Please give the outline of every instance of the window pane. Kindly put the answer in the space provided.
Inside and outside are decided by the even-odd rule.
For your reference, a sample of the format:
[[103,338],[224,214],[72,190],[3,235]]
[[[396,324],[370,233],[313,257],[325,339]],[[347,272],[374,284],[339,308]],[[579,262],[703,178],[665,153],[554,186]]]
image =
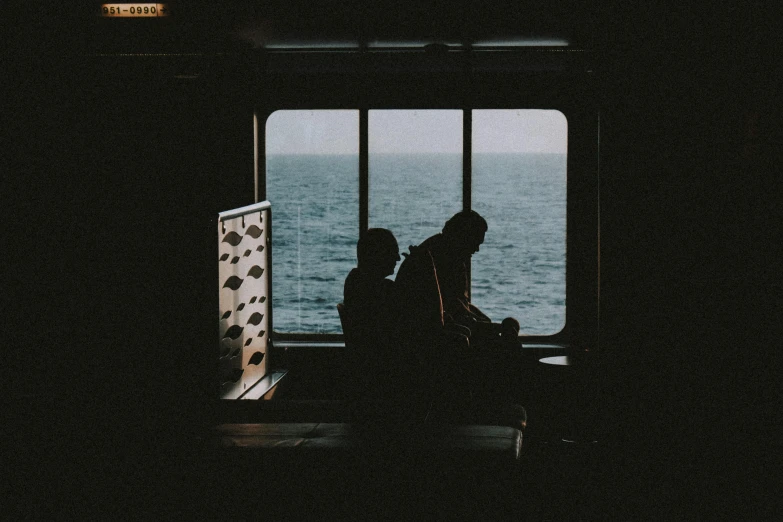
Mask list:
[[273,112],[266,123],[266,157],[267,199],[272,203],[273,287],[274,329],[281,332],[316,333],[342,333],[335,305],[343,300],[344,279],[355,263],[355,249],[358,238],[359,114],[357,110],[289,110]]
[[558,333],[565,325],[565,313],[567,120],[561,112],[552,110],[473,110],[473,175],[473,208],[487,219],[489,228],[480,251],[472,257],[472,301],[496,321],[508,316],[515,316],[521,322],[521,333],[541,335]]
[[440,232],[446,220],[462,208],[462,128],[463,116],[461,110],[373,110],[368,113],[369,167],[369,227],[389,228],[397,238],[401,252],[407,252],[410,245],[417,245],[432,235]]

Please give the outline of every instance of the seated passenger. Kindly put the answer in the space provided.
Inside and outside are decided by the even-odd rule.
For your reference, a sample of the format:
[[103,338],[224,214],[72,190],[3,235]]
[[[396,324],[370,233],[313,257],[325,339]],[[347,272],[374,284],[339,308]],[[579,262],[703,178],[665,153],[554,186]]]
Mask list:
[[437,403],[463,403],[470,400],[469,391],[460,384],[466,380],[469,367],[465,360],[469,355],[469,330],[446,319],[441,292],[441,285],[432,255],[427,249],[411,246],[410,252],[401,266],[396,279],[397,293],[400,302],[399,327],[401,344],[409,354],[410,366],[416,369],[422,378],[417,385],[423,392]]
[[353,336],[358,345],[385,343],[395,334],[396,318],[398,310],[394,288],[394,281],[385,278],[393,274],[396,264],[400,259],[399,250],[396,239],[388,229],[374,228],[367,231],[357,243],[357,268],[352,269],[345,281],[344,290],[344,304],[346,312],[353,326]]
[[[513,350],[498,350],[518,346],[519,323],[511,318],[505,319],[501,325],[494,322],[469,301],[467,269],[471,256],[479,250],[488,227],[486,221],[475,211],[462,211],[448,220],[441,233],[431,237],[418,246],[412,246],[398,272],[396,283],[402,311],[401,323],[407,345],[418,347],[418,363],[430,373],[430,393],[446,408],[472,402],[476,395],[493,400],[509,400],[513,392],[512,357]],[[468,350],[456,348],[461,344],[447,341],[446,332],[465,336],[462,346],[469,346]],[[480,358],[478,354],[486,349],[488,357]]]
[[[476,211],[460,211],[447,221],[441,233],[432,236],[417,247],[411,247],[411,257],[406,258],[401,267],[397,280],[399,284],[410,286],[409,276],[421,271],[422,266],[433,264],[440,296],[444,324],[448,329],[451,324],[455,328],[461,327],[468,328],[472,345],[482,344],[502,338],[508,343],[516,343],[520,324],[512,318],[507,318],[500,324],[492,323],[490,318],[470,302],[468,285],[467,268],[472,255],[479,251],[488,227],[487,222]],[[421,298],[427,299],[426,289],[422,289]],[[408,264],[416,264],[417,268],[409,269]]]
[[357,268],[352,269],[345,281],[344,290],[344,300],[345,312],[351,325],[352,351],[347,354],[351,371],[351,397],[354,419],[360,423],[379,423],[386,427],[392,425],[399,426],[423,420],[428,405],[426,396],[415,381],[417,373],[411,370],[409,358],[405,354],[399,341],[399,324],[400,308],[394,281],[385,278],[393,273],[397,262],[400,258],[398,244],[393,234],[388,229],[374,228],[367,231],[357,243]]

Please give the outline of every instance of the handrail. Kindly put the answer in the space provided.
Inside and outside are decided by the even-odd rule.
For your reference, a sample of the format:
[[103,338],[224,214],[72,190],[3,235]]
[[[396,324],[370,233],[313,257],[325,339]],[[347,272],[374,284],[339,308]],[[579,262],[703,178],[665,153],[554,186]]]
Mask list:
[[257,203],[231,210],[222,212],[218,214],[219,221],[223,221],[246,215],[255,212],[271,208],[271,203],[268,201],[263,201]]

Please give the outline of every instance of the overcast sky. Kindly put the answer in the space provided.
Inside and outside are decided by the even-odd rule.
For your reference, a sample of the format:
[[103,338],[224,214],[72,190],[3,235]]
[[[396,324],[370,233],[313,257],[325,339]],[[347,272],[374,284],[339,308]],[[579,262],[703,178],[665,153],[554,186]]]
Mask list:
[[[473,153],[567,153],[567,120],[561,112],[552,110],[473,110]],[[359,114],[358,110],[291,110],[274,112],[267,121],[266,134],[267,154],[358,154],[359,138],[358,134]],[[370,110],[369,115],[369,153],[420,153],[427,152],[458,153],[462,151],[462,110]]]

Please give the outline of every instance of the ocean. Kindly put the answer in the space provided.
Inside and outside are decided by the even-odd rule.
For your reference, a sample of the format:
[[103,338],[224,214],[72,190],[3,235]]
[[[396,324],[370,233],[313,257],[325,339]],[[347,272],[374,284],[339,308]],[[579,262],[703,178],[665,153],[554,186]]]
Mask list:
[[[497,322],[510,315],[520,321],[522,334],[539,335],[555,334],[565,325],[566,185],[566,155],[556,154],[473,154],[472,208],[486,218],[489,228],[479,252],[473,255],[471,301]],[[342,333],[335,305],[342,301],[344,279],[355,266],[359,224],[358,179],[358,155],[272,155],[267,157],[267,198],[272,204],[273,293],[272,298],[274,329],[279,332],[302,333]],[[396,236],[402,253],[440,231],[447,219],[462,208],[462,156],[458,154],[370,154],[369,226],[389,228]]]

